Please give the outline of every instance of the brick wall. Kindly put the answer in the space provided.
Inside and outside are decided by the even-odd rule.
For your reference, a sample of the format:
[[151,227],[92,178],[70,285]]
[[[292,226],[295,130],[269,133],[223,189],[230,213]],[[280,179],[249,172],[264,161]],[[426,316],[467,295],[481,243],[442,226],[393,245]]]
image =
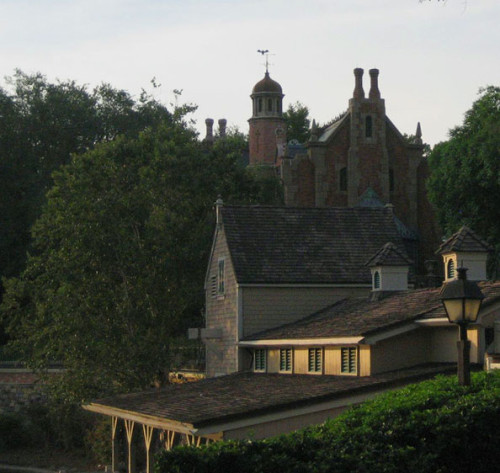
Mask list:
[[37,376],[28,370],[20,369],[0,369],[0,413],[16,412],[24,409],[32,404],[40,402],[44,400],[44,396],[42,391],[42,387]]

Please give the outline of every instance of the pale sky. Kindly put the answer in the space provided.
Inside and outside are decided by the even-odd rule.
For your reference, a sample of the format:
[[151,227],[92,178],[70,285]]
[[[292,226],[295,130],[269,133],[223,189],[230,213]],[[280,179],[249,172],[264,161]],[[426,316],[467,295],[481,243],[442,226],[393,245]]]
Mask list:
[[224,118],[244,132],[248,131],[247,119],[251,116],[250,95],[253,85],[264,76],[264,61],[256,49],[270,49],[270,74],[284,87],[284,109],[297,100],[309,107],[312,118],[323,124],[346,109],[354,87],[353,68],[365,68],[365,93],[369,88],[368,68],[380,69],[379,86],[388,115],[401,132],[414,133],[417,122],[421,122],[424,141],[433,144],[446,139],[448,130],[462,122],[464,112],[471,107],[480,87],[500,84],[500,0],[448,0],[444,2],[409,0],[0,0],[0,61],[3,76],[11,75],[17,67],[27,73],[42,72],[50,80],[69,79],[92,87],[104,81],[138,96],[142,87],[151,92],[152,77],[162,86],[153,93],[166,104],[173,101],[173,89],[182,89],[182,101],[197,104],[197,128],[204,133],[204,118]]

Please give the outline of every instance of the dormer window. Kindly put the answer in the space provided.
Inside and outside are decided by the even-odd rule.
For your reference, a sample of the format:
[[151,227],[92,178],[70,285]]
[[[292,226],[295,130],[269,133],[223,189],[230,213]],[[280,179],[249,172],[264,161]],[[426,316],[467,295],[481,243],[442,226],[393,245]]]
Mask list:
[[381,280],[379,271],[375,271],[373,277],[373,288],[376,289],[380,289],[381,285]]
[[291,372],[292,370],[292,349],[290,348],[280,349],[280,372]]
[[323,350],[320,348],[310,348],[308,353],[309,357],[308,362],[308,372],[313,373],[322,373],[322,366]]
[[450,259],[447,264],[447,279],[454,279],[455,277],[455,263],[453,259]]

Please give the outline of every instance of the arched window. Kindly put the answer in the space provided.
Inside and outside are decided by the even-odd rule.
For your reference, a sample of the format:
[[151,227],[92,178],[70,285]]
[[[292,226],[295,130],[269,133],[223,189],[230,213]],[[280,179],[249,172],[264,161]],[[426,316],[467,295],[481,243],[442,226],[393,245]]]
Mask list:
[[380,277],[380,273],[377,271],[375,271],[373,279],[373,285],[374,289],[380,289],[381,283]]
[[339,190],[342,191],[347,191],[348,182],[347,181],[347,168],[345,167],[343,168],[341,168],[339,174]]
[[263,103],[262,98],[259,98],[258,101],[258,112],[262,112]]
[[389,169],[389,188],[390,192],[393,192],[395,188],[394,179],[394,171],[391,167],[391,169]]
[[281,114],[282,110],[281,109],[281,103],[280,99],[277,99],[276,104],[276,109],[279,114]]
[[453,259],[450,259],[447,264],[447,279],[453,279],[455,276],[455,264]]
[[268,99],[268,111],[271,112],[272,110],[272,103],[273,103],[272,99]]
[[372,137],[373,129],[373,125],[372,118],[369,114],[365,119],[365,135],[367,138],[371,138]]

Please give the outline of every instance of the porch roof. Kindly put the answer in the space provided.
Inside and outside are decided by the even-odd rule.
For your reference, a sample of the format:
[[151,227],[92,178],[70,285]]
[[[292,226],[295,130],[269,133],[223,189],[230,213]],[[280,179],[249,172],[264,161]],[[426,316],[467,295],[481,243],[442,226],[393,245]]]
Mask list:
[[456,369],[454,364],[441,363],[424,365],[366,377],[348,376],[265,374],[243,372],[179,385],[173,384],[164,388],[135,393],[120,395],[94,401],[83,406],[87,410],[127,419],[132,419],[145,424],[186,432],[193,433],[202,428],[205,433],[216,433],[220,425],[248,418],[305,407],[345,398],[345,405],[349,404],[349,398],[356,395],[372,393],[429,378],[439,373],[451,372]]

